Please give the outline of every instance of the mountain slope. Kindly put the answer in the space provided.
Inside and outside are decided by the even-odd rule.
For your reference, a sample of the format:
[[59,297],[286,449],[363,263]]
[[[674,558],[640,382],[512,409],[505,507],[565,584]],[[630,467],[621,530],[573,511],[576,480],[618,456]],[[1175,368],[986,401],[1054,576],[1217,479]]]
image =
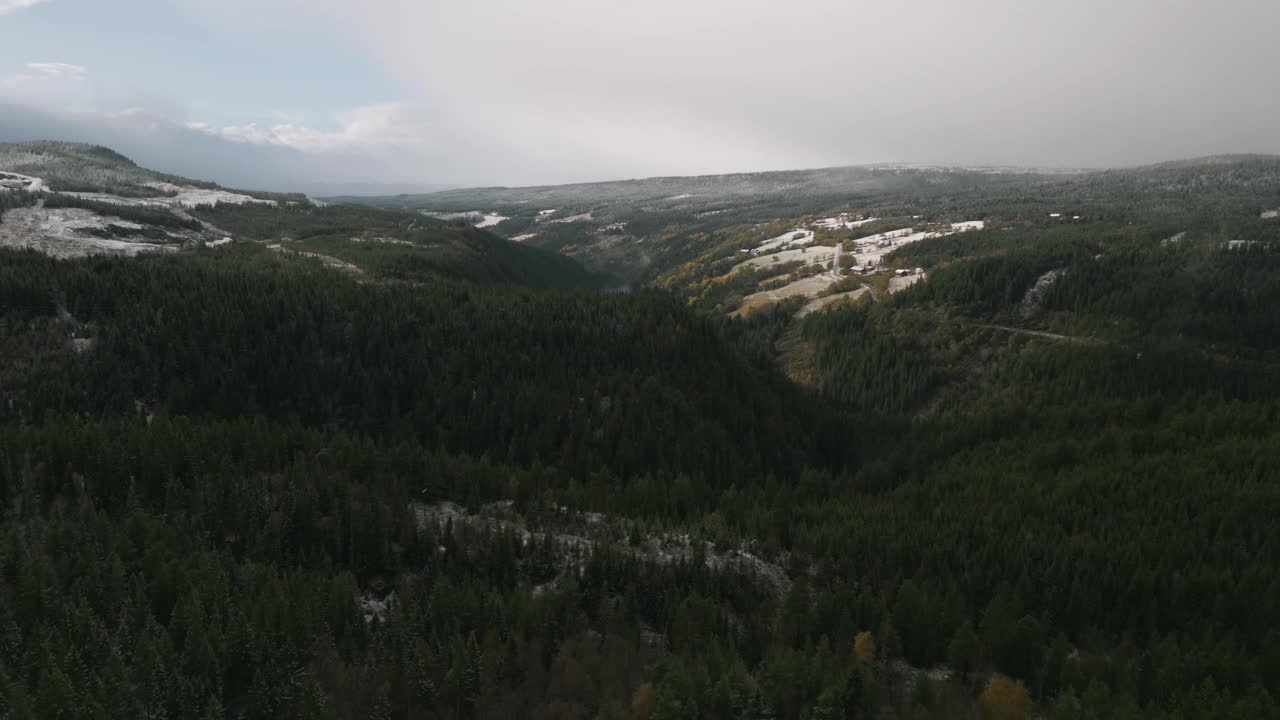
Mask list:
[[541,287],[604,287],[613,283],[609,278],[593,275],[569,258],[508,242],[490,234],[425,218],[352,206],[317,206],[304,196],[227,190],[216,185],[153,172],[108,149],[70,143],[40,142],[0,145],[0,171],[11,177],[0,195],[9,214],[0,220],[0,246],[27,247],[61,257],[179,251],[203,245],[220,246],[237,241],[261,242],[283,252],[320,259],[325,264],[387,280],[410,281],[445,279],[511,283]]

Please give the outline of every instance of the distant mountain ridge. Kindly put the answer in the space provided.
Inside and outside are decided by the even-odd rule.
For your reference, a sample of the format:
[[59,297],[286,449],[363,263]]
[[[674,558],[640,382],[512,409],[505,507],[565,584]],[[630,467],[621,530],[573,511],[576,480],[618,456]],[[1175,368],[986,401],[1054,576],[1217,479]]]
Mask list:
[[313,202],[305,195],[238,190],[142,168],[126,156],[102,146],[52,141],[0,144],[0,171],[10,176],[0,188],[0,247],[34,249],[56,257],[108,254],[132,255],[251,243],[282,255],[316,259],[328,266],[368,279],[420,282],[434,278],[564,288],[609,286],[613,280],[590,273],[570,258],[504,240],[486,232],[439,221],[419,214]]

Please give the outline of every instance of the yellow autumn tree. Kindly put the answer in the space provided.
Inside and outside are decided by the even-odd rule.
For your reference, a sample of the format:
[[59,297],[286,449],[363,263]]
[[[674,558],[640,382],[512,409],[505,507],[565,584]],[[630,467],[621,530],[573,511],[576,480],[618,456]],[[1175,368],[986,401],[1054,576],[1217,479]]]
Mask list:
[[654,687],[652,684],[645,682],[638,687],[633,695],[631,703],[631,709],[632,717],[636,720],[647,720],[652,714],[655,706]]
[[874,662],[877,649],[874,637],[869,631],[864,631],[859,633],[855,636],[854,647],[854,651],[856,655],[863,664],[869,665]]
[[1025,720],[1030,714],[1032,704],[1029,692],[1022,682],[1000,674],[994,674],[979,698],[979,703],[986,717],[992,720]]

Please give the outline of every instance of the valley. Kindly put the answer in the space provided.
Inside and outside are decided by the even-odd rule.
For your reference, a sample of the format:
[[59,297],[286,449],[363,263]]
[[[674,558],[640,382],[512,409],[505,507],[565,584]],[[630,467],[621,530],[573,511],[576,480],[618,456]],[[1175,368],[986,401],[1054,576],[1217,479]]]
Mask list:
[[1,146],[0,245],[0,626],[9,628],[0,662],[0,701],[19,718],[65,702],[130,716],[148,702],[174,716],[269,717],[783,717],[989,718],[997,689],[1021,702],[1021,717],[1268,717],[1276,714],[1280,546],[1268,526],[1280,506],[1280,323],[1280,229],[1266,209],[1280,206],[1280,158],[1240,156],[1098,172],[1047,173],[883,166],[554,187],[465,190],[347,202],[231,189],[151,172],[104,148],[43,143]]

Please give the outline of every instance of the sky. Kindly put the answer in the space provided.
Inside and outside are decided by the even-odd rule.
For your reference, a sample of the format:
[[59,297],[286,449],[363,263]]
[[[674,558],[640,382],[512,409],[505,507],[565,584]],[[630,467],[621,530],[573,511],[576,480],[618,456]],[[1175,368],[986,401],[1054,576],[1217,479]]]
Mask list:
[[1280,2],[1269,0],[1078,0],[1056,3],[995,0],[488,0],[0,0],[0,140],[73,139],[109,145],[149,167],[244,187],[312,190],[318,186],[360,183],[379,189],[433,185],[519,185],[893,162],[965,165],[1117,167],[1222,153],[1280,153],[1280,98],[1274,77],[1280,65]]

